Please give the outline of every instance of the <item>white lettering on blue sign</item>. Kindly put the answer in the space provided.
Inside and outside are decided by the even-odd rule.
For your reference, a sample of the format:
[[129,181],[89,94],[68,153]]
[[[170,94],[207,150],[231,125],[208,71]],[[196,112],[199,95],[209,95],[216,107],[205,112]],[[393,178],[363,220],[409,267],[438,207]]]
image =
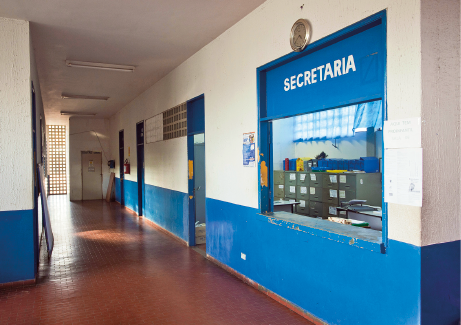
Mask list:
[[342,75],[348,74],[351,69],[354,73],[356,70],[356,68],[353,55],[349,55],[347,58],[347,64],[345,57],[339,60],[335,60],[332,67],[330,63],[325,64],[300,74],[291,76],[292,77],[284,79],[284,90],[287,91],[291,90],[326,80],[327,77],[332,78],[338,77]]

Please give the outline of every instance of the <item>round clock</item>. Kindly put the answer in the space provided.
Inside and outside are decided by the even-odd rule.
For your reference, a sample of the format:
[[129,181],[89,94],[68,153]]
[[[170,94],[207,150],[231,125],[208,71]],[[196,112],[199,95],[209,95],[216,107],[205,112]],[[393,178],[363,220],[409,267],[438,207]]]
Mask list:
[[308,21],[304,19],[298,19],[294,24],[291,30],[290,37],[290,42],[291,48],[295,51],[300,52],[305,49],[309,42],[311,35],[311,27]]

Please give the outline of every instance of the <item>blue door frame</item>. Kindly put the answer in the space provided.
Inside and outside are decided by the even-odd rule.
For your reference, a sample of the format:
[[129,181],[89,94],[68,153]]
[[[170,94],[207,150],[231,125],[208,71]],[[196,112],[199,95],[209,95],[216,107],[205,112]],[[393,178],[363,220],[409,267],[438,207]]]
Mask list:
[[31,85],[32,117],[32,134],[33,168],[32,172],[34,176],[34,196],[33,219],[33,231],[34,253],[34,260],[35,264],[34,271],[34,275],[36,275],[38,271],[39,263],[39,249],[40,245],[39,240],[38,217],[38,179],[37,168],[38,164],[37,159],[37,145],[36,114],[36,95],[34,86],[32,81]]
[[145,186],[144,167],[144,121],[141,121],[136,124],[136,133],[137,155],[137,174],[138,196],[138,215],[141,216],[143,215],[144,201]]
[[204,104],[204,96],[203,94],[192,99],[187,102],[187,143],[188,165],[189,172],[188,175],[188,185],[189,207],[189,246],[195,246],[195,217],[195,190],[194,159],[194,135],[202,133],[205,133]]
[[119,158],[120,164],[119,168],[120,178],[120,203],[123,207],[125,205],[124,196],[124,130],[120,130],[119,133]]
[[[383,118],[387,121],[386,72],[387,51],[386,40],[386,11],[382,11],[374,15],[311,44],[302,52],[292,52],[257,69],[258,131],[259,161],[258,165],[259,193],[259,212],[264,213],[271,213],[273,209],[273,186],[271,178],[273,171],[272,121],[316,111],[321,111],[344,106],[377,100],[383,100]],[[340,47],[350,38],[359,34],[364,35],[373,28],[381,38],[379,42],[379,62],[377,54],[372,60],[376,59],[378,68],[376,78],[370,84],[374,82],[374,88],[362,85],[359,91],[350,98],[336,101],[332,100],[326,105],[319,100],[303,112],[303,105],[299,105],[301,93],[296,89],[291,88],[292,99],[288,99],[288,91],[283,92],[278,88],[283,87],[283,83],[274,83],[275,78],[280,78],[278,68],[290,70],[295,65],[295,61],[316,53],[331,46]],[[382,223],[382,241],[381,252],[385,253],[388,243],[388,219],[387,215],[388,207],[383,198],[382,207],[383,212]],[[328,96],[328,89],[318,93],[315,97]],[[287,101],[285,106],[281,106],[279,102],[285,100]],[[290,77],[290,73],[283,76]],[[382,181],[384,185],[384,172]]]

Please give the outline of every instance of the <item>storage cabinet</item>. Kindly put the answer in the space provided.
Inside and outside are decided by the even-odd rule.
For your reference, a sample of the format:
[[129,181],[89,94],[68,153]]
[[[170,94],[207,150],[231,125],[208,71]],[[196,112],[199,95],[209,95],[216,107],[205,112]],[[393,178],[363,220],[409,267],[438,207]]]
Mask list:
[[297,194],[296,187],[298,186],[294,185],[286,184],[285,187],[285,197],[293,199],[296,199],[296,192]]
[[297,172],[293,171],[288,171],[290,172],[285,172],[285,185],[287,186],[292,185],[296,186],[297,184]]
[[297,186],[297,193],[296,199],[309,200],[309,187],[305,186]]
[[324,173],[310,173],[309,176],[310,180],[309,180],[311,188],[312,187],[323,187],[323,183]]
[[309,201],[307,200],[299,199],[301,200],[296,200],[300,202],[300,204],[298,205],[296,205],[296,213],[306,215],[310,214],[309,213]]
[[313,217],[322,218],[323,218],[323,207],[324,203],[320,202],[313,202],[311,201],[309,205],[309,216]]
[[285,183],[285,171],[277,170],[276,169],[273,173],[273,181],[274,185],[284,185]]
[[274,171],[274,200],[284,199],[285,200],[295,200],[302,203],[296,206],[296,213],[313,217],[319,217],[326,218],[329,216],[345,217],[345,215],[336,212],[336,207],[340,206],[342,202],[358,199],[367,200],[367,204],[375,206],[382,206],[382,173],[337,173],[314,172],[278,171]]
[[278,185],[274,184],[274,197],[284,197],[285,195],[285,185],[279,184]]
[[310,178],[309,173],[305,172],[298,172],[297,175],[297,185],[300,186],[309,186],[309,180]]

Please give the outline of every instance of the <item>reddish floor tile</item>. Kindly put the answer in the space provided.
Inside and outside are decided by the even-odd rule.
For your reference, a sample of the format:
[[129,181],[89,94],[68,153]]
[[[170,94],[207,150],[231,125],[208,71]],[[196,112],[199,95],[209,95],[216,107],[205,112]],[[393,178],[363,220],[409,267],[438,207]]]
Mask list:
[[[305,319],[251,287],[247,285],[206,259],[198,253],[153,227],[119,204],[102,201],[68,202],[68,196],[50,196],[49,204],[55,241],[53,255],[48,259],[43,241],[42,246],[38,279],[35,285],[28,283],[20,287],[0,286],[0,324],[181,324],[311,324]],[[206,249],[204,244],[201,249]]]

